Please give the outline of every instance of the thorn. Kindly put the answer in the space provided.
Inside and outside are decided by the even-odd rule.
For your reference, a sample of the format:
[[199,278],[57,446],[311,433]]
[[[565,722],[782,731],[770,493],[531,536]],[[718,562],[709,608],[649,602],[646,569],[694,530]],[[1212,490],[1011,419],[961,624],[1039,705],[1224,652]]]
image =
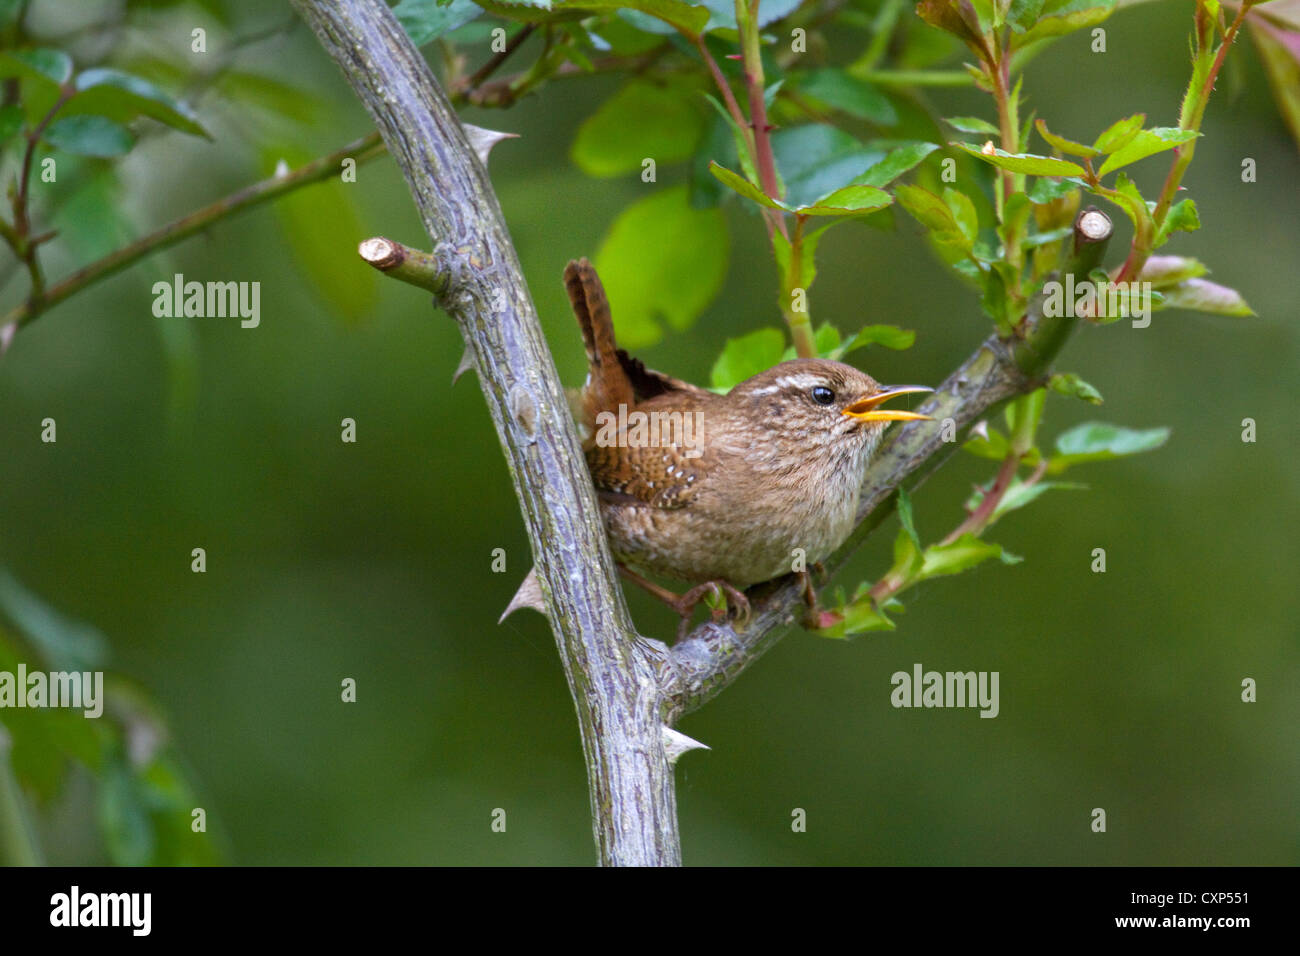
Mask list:
[[969,430],[969,435],[977,437],[986,441],[990,440],[988,428],[988,423],[986,419],[982,419]]
[[514,612],[522,608],[530,608],[546,616],[548,612],[534,566],[529,571],[505,610],[499,619],[498,624],[502,623]]
[[476,366],[471,348],[466,346],[461,358],[452,378],[452,385],[454,386],[462,375],[467,371],[476,370]]
[[0,355],[3,355],[8,349],[17,331],[17,322],[12,322],[0,329]]
[[661,725],[663,743],[669,764],[674,765],[683,753],[696,749],[710,750],[708,746],[681,733],[666,725]]
[[724,57],[730,60],[736,60],[738,61],[743,59],[743,54],[729,54]]
[[482,163],[486,168],[491,149],[502,140],[510,138],[518,138],[519,134],[490,130],[467,123],[462,123],[463,127],[471,146]]
[[277,180],[288,176],[291,170],[288,163],[284,158],[280,158],[277,162],[273,175]]

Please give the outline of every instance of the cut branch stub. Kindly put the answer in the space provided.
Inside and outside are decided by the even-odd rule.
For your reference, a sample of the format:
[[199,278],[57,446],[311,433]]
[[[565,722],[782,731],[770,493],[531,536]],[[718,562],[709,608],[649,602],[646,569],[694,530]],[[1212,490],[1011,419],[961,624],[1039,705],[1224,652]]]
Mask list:
[[448,275],[433,255],[382,237],[372,237],[359,244],[358,253],[362,259],[378,270],[391,277],[427,290],[440,297],[446,294],[448,286]]

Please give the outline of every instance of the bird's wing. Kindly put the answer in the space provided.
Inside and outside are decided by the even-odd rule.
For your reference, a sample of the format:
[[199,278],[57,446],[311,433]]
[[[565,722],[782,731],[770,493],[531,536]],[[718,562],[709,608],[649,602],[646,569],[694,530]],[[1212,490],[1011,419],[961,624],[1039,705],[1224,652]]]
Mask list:
[[[628,416],[628,425],[620,431],[611,424],[602,429],[599,425],[587,444],[585,456],[595,486],[604,500],[671,510],[684,507],[694,500],[711,467],[713,456],[705,445],[692,413],[671,413],[676,417],[656,418],[654,407],[648,410],[638,409]],[[637,414],[647,414],[644,427],[638,426]]]

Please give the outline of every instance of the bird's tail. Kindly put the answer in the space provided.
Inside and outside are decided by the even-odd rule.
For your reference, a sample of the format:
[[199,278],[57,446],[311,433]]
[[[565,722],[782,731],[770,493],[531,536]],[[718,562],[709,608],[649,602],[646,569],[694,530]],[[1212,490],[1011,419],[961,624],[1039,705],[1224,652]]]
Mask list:
[[589,362],[589,377],[583,391],[583,404],[589,423],[594,421],[596,414],[602,411],[617,412],[620,405],[626,405],[629,410],[633,407],[635,399],[632,383],[619,356],[608,298],[595,269],[586,258],[568,262],[564,274],[566,289],[581,330]]

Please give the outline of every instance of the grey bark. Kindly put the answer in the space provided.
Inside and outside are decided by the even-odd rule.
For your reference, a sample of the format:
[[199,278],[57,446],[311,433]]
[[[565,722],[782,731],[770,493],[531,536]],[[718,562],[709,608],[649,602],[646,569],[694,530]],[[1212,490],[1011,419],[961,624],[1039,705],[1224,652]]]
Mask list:
[[665,652],[637,635],[627,612],[565,397],[490,181],[443,91],[389,9],[378,0],[294,0],[294,5],[363,102],[405,178],[448,283],[436,303],[456,320],[471,354],[518,495],[555,638],[578,715],[587,769],[594,832],[602,863],[632,865],[680,863],[672,769],[664,749],[655,661]]

